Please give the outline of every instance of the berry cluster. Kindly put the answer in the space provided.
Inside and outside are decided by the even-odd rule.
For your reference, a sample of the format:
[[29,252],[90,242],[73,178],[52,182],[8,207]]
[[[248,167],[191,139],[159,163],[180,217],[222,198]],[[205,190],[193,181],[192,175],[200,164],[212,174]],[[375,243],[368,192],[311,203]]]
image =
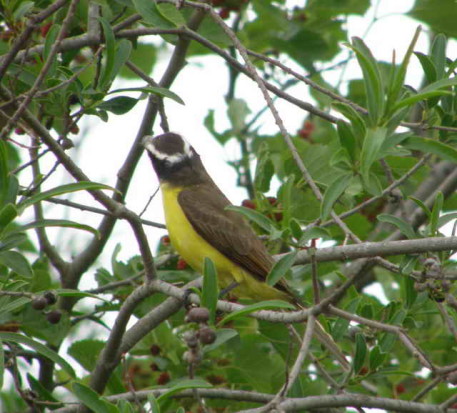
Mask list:
[[[55,293],[51,291],[46,291],[41,295],[37,296],[32,300],[31,304],[34,309],[38,311],[43,311],[49,306],[54,305],[57,301],[57,297]],[[60,310],[52,310],[45,313],[47,321],[52,324],[57,324],[61,320],[62,314]]]
[[[266,199],[270,205],[272,209],[272,212],[269,212],[267,215],[269,218],[279,222],[283,219],[282,207],[281,203],[279,203],[277,198],[275,197],[267,197]],[[244,199],[246,200],[243,200],[241,205],[246,208],[256,210],[258,209],[258,205],[254,201],[249,199]]]
[[250,0],[212,0],[212,5],[216,8],[220,8],[218,13],[221,18],[225,20],[230,17],[231,12],[237,13],[241,11],[242,7],[247,4]]

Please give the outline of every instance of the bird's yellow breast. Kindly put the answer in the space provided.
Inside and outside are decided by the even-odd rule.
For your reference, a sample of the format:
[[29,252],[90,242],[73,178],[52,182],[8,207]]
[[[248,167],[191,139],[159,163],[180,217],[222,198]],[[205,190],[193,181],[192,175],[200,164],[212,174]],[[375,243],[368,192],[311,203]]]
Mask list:
[[202,273],[205,257],[211,258],[217,270],[219,284],[221,288],[226,288],[236,281],[240,285],[234,290],[234,294],[241,298],[249,298],[261,300],[270,299],[287,299],[284,293],[268,285],[263,282],[259,281],[212,246],[197,233],[185,215],[178,201],[178,196],[183,188],[169,185],[165,183],[161,185],[166,224],[172,245],[185,261],[197,272]]

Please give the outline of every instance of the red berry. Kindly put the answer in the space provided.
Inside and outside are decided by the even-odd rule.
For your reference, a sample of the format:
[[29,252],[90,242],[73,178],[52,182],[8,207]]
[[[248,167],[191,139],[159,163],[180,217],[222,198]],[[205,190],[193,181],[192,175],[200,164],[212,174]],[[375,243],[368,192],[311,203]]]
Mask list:
[[19,127],[15,129],[15,133],[18,135],[24,135],[25,133],[24,129],[23,129],[20,127]]
[[243,200],[241,205],[244,207],[255,210],[256,209],[256,205],[255,204],[252,200],[246,199],[244,200]]
[[225,2],[225,0],[212,0],[212,3],[214,7],[218,7],[223,5]]
[[266,198],[267,200],[270,204],[270,205],[275,206],[277,205],[278,201],[276,197],[268,197]]
[[221,18],[225,20],[229,18],[230,14],[230,9],[226,8],[222,8],[218,13]]
[[157,379],[157,384],[160,385],[164,385],[170,381],[170,376],[168,372],[164,372],[160,374],[160,375]]
[[157,364],[155,363],[151,363],[150,365],[150,369],[153,371],[159,371],[159,368]]
[[307,140],[308,139],[310,138],[313,131],[314,131],[315,127],[314,123],[313,123],[309,121],[305,121],[302,128],[298,131],[298,135],[302,138]]
[[206,376],[207,381],[212,384],[214,385],[218,385],[222,384],[226,382],[225,378],[222,376],[213,374],[211,375]]
[[163,237],[162,235],[160,242],[165,246],[171,245],[170,244],[170,239],[168,235],[164,235]]
[[74,134],[78,134],[80,131],[79,127],[75,124],[70,128],[70,133]]
[[406,390],[405,386],[403,384],[399,384],[397,385],[396,385],[395,389],[397,394],[401,394],[405,392]]
[[180,258],[179,258],[177,263],[176,265],[176,269],[179,270],[183,270],[187,268],[188,266],[187,262],[184,259]]
[[359,372],[359,375],[366,375],[368,372],[368,368],[364,366],[364,367],[361,368]]
[[53,24],[49,22],[44,24],[40,27],[40,30],[42,37],[46,37],[47,34],[52,25]]

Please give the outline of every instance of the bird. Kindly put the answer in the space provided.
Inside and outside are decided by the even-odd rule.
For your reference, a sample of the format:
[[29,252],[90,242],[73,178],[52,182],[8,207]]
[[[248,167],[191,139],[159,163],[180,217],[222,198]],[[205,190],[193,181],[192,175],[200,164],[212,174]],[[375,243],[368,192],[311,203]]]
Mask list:
[[[275,261],[250,225],[239,212],[226,208],[233,205],[215,183],[206,170],[198,153],[181,135],[173,132],[167,132],[157,136],[144,136],[143,145],[146,150],[158,177],[162,196],[166,225],[171,243],[180,256],[198,273],[202,273],[205,258],[211,259],[216,267],[219,287],[225,290],[230,290],[235,296],[259,301],[263,300],[280,299],[293,304],[298,308],[304,308],[300,301],[282,277],[273,287],[266,283],[266,278],[273,266]],[[339,353],[337,357],[347,363],[345,358],[330,336],[319,323],[316,323],[315,335],[327,348],[331,347],[331,351]]]

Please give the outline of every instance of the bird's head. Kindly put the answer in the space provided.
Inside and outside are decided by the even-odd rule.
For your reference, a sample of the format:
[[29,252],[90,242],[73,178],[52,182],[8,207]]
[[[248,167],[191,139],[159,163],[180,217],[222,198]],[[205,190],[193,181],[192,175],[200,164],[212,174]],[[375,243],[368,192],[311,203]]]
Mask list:
[[190,185],[200,183],[202,179],[206,178],[207,174],[201,161],[199,156],[193,147],[180,135],[176,133],[168,132],[154,137],[146,135],[143,139],[143,145],[147,151],[152,163],[154,169],[160,181],[176,185]]

